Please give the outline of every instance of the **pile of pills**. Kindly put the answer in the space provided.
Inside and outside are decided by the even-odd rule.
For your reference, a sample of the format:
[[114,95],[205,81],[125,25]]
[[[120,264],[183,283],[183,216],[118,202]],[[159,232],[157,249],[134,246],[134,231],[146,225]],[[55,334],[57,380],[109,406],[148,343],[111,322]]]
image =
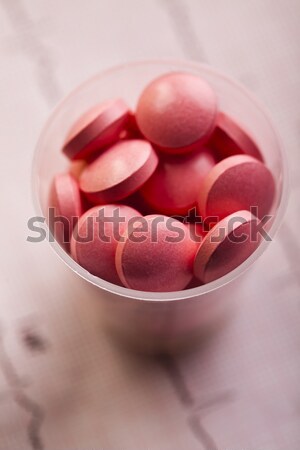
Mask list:
[[265,164],[261,151],[249,132],[227,114],[220,110],[216,93],[206,81],[192,74],[172,72],[159,77],[148,84],[140,95],[134,113],[122,99],[109,100],[86,111],[68,132],[62,151],[70,161],[69,171],[55,176],[49,197],[49,207],[53,208],[55,221],[50,225],[56,238],[79,264],[93,275],[115,284],[137,290],[160,292],[183,290],[216,280],[234,269],[249,257],[260,243],[260,235],[254,232],[272,207],[275,195],[275,184],[272,174]]

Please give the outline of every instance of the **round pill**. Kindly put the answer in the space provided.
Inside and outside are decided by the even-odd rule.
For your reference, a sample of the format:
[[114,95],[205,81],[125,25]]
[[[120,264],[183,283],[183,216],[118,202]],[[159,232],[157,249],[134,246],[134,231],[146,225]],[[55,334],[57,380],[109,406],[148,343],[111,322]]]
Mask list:
[[67,249],[69,249],[70,239],[73,229],[83,212],[83,205],[78,184],[72,175],[68,173],[64,173],[56,175],[51,189],[49,203],[49,207],[54,209],[53,210],[54,215],[49,213],[49,219],[50,221],[49,226],[57,240]]
[[193,150],[192,144],[196,143],[200,145],[204,144],[210,136],[215,126],[217,115],[217,99],[215,93],[206,81],[196,76],[186,73],[178,73],[174,72],[160,77],[151,82],[142,93],[138,102],[136,114],[137,123],[142,133],[149,141],[158,146],[163,151],[170,153],[183,153]]
[[193,276],[193,262],[199,244],[197,244],[190,239],[188,227],[174,218],[157,215],[150,215],[143,218],[132,227],[128,228],[124,235],[125,239],[119,242],[116,253],[116,265],[117,271],[121,280],[126,287],[138,290],[158,292],[163,292],[181,290],[185,288],[191,280]]
[[121,99],[115,99],[96,106],[91,109],[81,117],[73,126],[70,132],[63,149],[64,154],[71,159],[87,159],[100,150],[117,141],[128,120],[129,110],[125,102]]
[[219,220],[238,210],[251,210],[257,217],[261,218],[269,212],[272,206],[275,194],[275,185],[273,177],[269,169],[261,162],[250,156],[240,155],[236,155],[224,159],[214,166],[204,179],[199,194],[198,204],[199,212],[202,217],[217,217]]
[[158,158],[150,143],[143,140],[129,140],[119,142],[101,154],[95,161],[85,168],[80,177],[80,188],[86,196],[89,201],[100,204],[111,203],[125,198],[140,188],[152,174],[156,168],[158,163]]
[[256,249],[260,243],[259,234],[251,231],[259,220],[248,211],[238,211],[223,219],[210,230],[204,239],[197,252],[194,263],[194,273],[197,278],[204,283],[213,281],[225,275],[243,263]]
[[129,221],[135,218],[140,217],[140,213],[131,207],[124,205],[106,205],[104,206],[96,206],[87,211],[79,220],[77,225],[74,230],[71,241],[71,255],[80,265],[94,275],[116,284],[121,284],[120,280],[115,267],[115,253],[118,242],[127,227]]
[[213,153],[209,150],[203,149],[199,151],[180,156],[170,155],[166,155],[162,157],[156,170],[150,178],[141,189],[141,194],[147,204],[158,212],[168,215],[186,215],[188,211],[195,207],[197,202],[199,191],[199,186],[207,174],[216,163]]
[[216,127],[208,144],[215,149],[219,158],[221,159],[238,154],[243,154],[252,156],[263,162],[263,158],[257,145],[248,132],[234,120],[222,112],[221,111],[218,115]]

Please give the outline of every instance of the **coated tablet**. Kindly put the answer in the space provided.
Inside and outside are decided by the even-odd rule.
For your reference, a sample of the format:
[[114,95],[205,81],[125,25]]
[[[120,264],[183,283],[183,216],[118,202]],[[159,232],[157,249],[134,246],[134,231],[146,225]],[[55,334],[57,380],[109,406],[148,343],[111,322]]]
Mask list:
[[119,277],[125,286],[129,288],[146,291],[161,292],[174,291],[184,289],[189,283],[193,276],[193,263],[198,245],[190,239],[188,227],[177,220],[165,216],[157,215],[150,215],[144,217],[141,223],[127,230],[124,241],[119,242],[116,253],[116,266]]
[[71,253],[73,258],[84,268],[92,274],[112,283],[121,285],[115,266],[115,255],[117,244],[128,224],[129,220],[140,216],[140,213],[131,207],[124,205],[106,205],[104,206],[96,206],[86,212],[80,219],[73,233],[71,241]]
[[180,156],[168,155],[161,157],[157,169],[141,189],[141,194],[147,204],[157,212],[169,215],[186,215],[190,210],[196,206],[199,192],[199,187],[207,173],[212,169],[216,162],[214,155],[210,150],[202,149],[199,151]]
[[68,249],[70,241],[71,234],[76,223],[83,212],[83,205],[78,184],[74,177],[68,173],[56,174],[51,190],[49,202],[49,207],[54,208],[55,219],[55,223],[49,224],[57,240]]
[[175,73],[177,72],[164,75],[156,79],[149,84],[142,93],[138,102],[136,114],[137,123],[144,136],[151,142],[156,145],[163,151],[170,153],[184,153],[192,150],[195,143],[199,146],[205,143],[210,136],[215,126],[216,122],[218,107],[216,94],[206,81],[196,76],[186,73]]
[[260,242],[260,235],[251,231],[251,226],[254,231],[254,224],[257,223],[257,218],[248,211],[238,211],[226,217],[217,224],[208,232],[199,248],[195,258],[194,267],[194,273],[197,279],[204,283],[213,281],[225,275],[243,263],[256,249]]
[[125,198],[133,193],[141,187],[149,178],[157,167],[158,162],[158,158],[150,143],[143,140],[126,140],[116,144],[101,154],[95,161],[85,168],[80,177],[80,187],[87,199],[93,203],[99,204],[112,203]]
[[214,166],[205,178],[199,191],[198,204],[199,212],[202,217],[218,217],[219,220],[236,211],[241,210],[250,210],[250,208],[257,208],[257,217],[261,218],[265,215],[269,213],[273,203],[275,194],[275,183],[271,172],[263,163],[252,157],[243,155],[236,155],[225,159]]
[[121,99],[114,99],[95,106],[78,119],[70,131],[63,148],[63,152],[69,159],[89,159],[96,153],[102,150],[107,146],[112,144],[118,140],[127,123],[130,111],[125,102]]

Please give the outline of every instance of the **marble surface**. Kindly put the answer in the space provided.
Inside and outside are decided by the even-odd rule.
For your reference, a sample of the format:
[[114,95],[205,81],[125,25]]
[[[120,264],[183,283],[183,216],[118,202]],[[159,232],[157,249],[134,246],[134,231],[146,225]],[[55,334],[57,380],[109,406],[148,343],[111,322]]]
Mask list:
[[[300,183],[300,124],[299,115],[300,93],[299,24],[300,4],[298,0],[255,0],[242,2],[237,0],[125,0],[90,0],[86,2],[79,0],[0,0],[0,130],[1,198],[0,246],[0,450],[267,450],[298,450],[300,446],[300,327],[300,241],[298,232]],[[245,282],[243,299],[226,325],[194,352],[175,357],[149,359],[128,354],[112,344],[100,327],[97,298],[87,294],[86,287],[65,268],[46,242],[37,245],[27,242],[27,219],[34,214],[31,195],[30,174],[33,151],[42,125],[58,100],[86,78],[107,67],[131,60],[165,57],[203,61],[240,80],[266,104],[287,150],[291,172],[291,196],[285,220],[274,242],[249,273]]]

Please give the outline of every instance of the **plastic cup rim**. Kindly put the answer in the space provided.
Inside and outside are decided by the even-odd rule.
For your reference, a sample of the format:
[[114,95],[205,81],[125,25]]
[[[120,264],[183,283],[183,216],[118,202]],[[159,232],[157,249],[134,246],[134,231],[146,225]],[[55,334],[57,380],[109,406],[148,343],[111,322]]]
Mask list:
[[[164,59],[140,60],[123,63],[102,71],[86,80],[75,88],[54,107],[41,132],[35,148],[32,165],[31,184],[33,201],[35,210],[39,216],[44,216],[39,197],[39,177],[38,172],[39,162],[42,157],[41,146],[45,134],[58,114],[70,98],[90,84],[102,77],[106,77],[111,73],[120,71],[129,67],[150,65],[167,66],[175,65],[179,70],[200,69],[224,79],[228,83],[232,84],[254,103],[266,119],[279,145],[282,162],[282,188],[275,216],[268,234],[273,240],[282,222],[288,201],[289,189],[289,182],[287,160],[286,154],[280,138],[266,109],[262,103],[238,81],[204,63],[200,63],[187,60]],[[72,271],[91,284],[112,294],[131,299],[153,302],[158,301],[178,301],[202,296],[222,288],[239,277],[252,266],[255,261],[264,253],[270,242],[264,240],[248,259],[231,272],[216,280],[201,286],[185,290],[169,292],[155,292],[141,291],[130,289],[110,283],[91,274],[72,259],[70,255],[66,253],[56,240],[51,239],[50,245],[58,256]],[[47,235],[52,235],[46,223],[45,223]]]

